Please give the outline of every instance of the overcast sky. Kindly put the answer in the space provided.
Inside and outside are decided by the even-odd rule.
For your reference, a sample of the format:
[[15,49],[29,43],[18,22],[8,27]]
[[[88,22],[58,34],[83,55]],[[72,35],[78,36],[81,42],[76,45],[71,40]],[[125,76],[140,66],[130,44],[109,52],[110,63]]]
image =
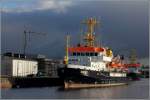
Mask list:
[[128,54],[129,50],[136,49],[139,58],[148,58],[149,52],[149,39],[148,6],[148,0],[88,0],[1,0],[2,13],[1,17],[2,25],[2,52],[9,52],[11,51],[21,53],[23,52],[23,46],[24,40],[23,42],[24,37],[23,32],[25,29],[40,33],[46,33],[46,35],[42,35],[32,34],[30,36],[30,40],[28,37],[27,53],[38,54],[43,54],[48,56],[49,58],[54,57],[58,58],[62,58],[65,52],[64,48],[65,44],[65,36],[67,33],[71,34],[71,43],[74,44],[79,42],[79,38],[81,31],[80,33],[81,28],[86,28],[80,23],[85,19],[91,17],[96,17],[101,23],[96,30],[96,34],[100,43],[104,46],[107,46],[113,49],[115,53],[124,53]]

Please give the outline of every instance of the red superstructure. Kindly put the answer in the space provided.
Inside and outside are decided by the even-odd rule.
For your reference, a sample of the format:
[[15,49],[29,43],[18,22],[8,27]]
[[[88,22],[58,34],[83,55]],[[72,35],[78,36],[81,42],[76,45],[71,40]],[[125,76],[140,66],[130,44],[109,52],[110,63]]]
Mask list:
[[79,47],[69,47],[68,50],[70,52],[103,52],[105,50],[103,48],[97,47],[89,47],[81,46]]

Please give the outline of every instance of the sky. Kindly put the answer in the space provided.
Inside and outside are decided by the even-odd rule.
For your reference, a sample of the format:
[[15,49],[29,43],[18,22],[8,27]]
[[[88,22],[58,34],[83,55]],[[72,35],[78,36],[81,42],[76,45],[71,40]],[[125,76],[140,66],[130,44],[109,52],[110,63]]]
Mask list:
[[95,31],[98,41],[103,46],[111,47],[116,55],[118,53],[128,55],[131,49],[136,49],[136,52],[139,59],[146,60],[148,61],[149,55],[149,34],[148,11],[148,0],[1,0],[1,39],[2,47],[1,45],[2,53],[7,52],[12,52],[23,53],[24,36],[23,31],[28,30],[42,34],[31,34],[27,36],[28,41],[27,42],[27,48],[26,52],[29,54],[41,54],[45,55],[50,58],[63,58],[65,51],[65,36],[70,33],[71,39],[70,44],[74,45],[80,41],[81,28],[85,32],[85,25],[81,24],[82,21],[88,18],[93,17],[97,18],[100,22],[100,25],[97,26]]

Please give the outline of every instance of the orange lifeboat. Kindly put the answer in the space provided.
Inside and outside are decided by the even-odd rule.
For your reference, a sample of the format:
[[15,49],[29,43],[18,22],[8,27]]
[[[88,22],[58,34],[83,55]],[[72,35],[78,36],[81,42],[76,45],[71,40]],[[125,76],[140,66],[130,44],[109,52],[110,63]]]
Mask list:
[[111,62],[109,65],[110,67],[115,68],[121,67],[124,66],[120,63]]

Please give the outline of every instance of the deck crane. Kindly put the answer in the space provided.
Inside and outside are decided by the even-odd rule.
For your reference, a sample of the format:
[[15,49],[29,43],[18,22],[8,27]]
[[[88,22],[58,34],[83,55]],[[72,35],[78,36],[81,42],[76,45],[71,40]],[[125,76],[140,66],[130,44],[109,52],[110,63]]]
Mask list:
[[27,34],[29,34],[29,40],[30,38],[30,34],[36,34],[41,35],[45,35],[45,33],[41,33],[35,32],[28,30],[24,30],[23,34],[24,32],[24,56],[26,54],[27,42]]

